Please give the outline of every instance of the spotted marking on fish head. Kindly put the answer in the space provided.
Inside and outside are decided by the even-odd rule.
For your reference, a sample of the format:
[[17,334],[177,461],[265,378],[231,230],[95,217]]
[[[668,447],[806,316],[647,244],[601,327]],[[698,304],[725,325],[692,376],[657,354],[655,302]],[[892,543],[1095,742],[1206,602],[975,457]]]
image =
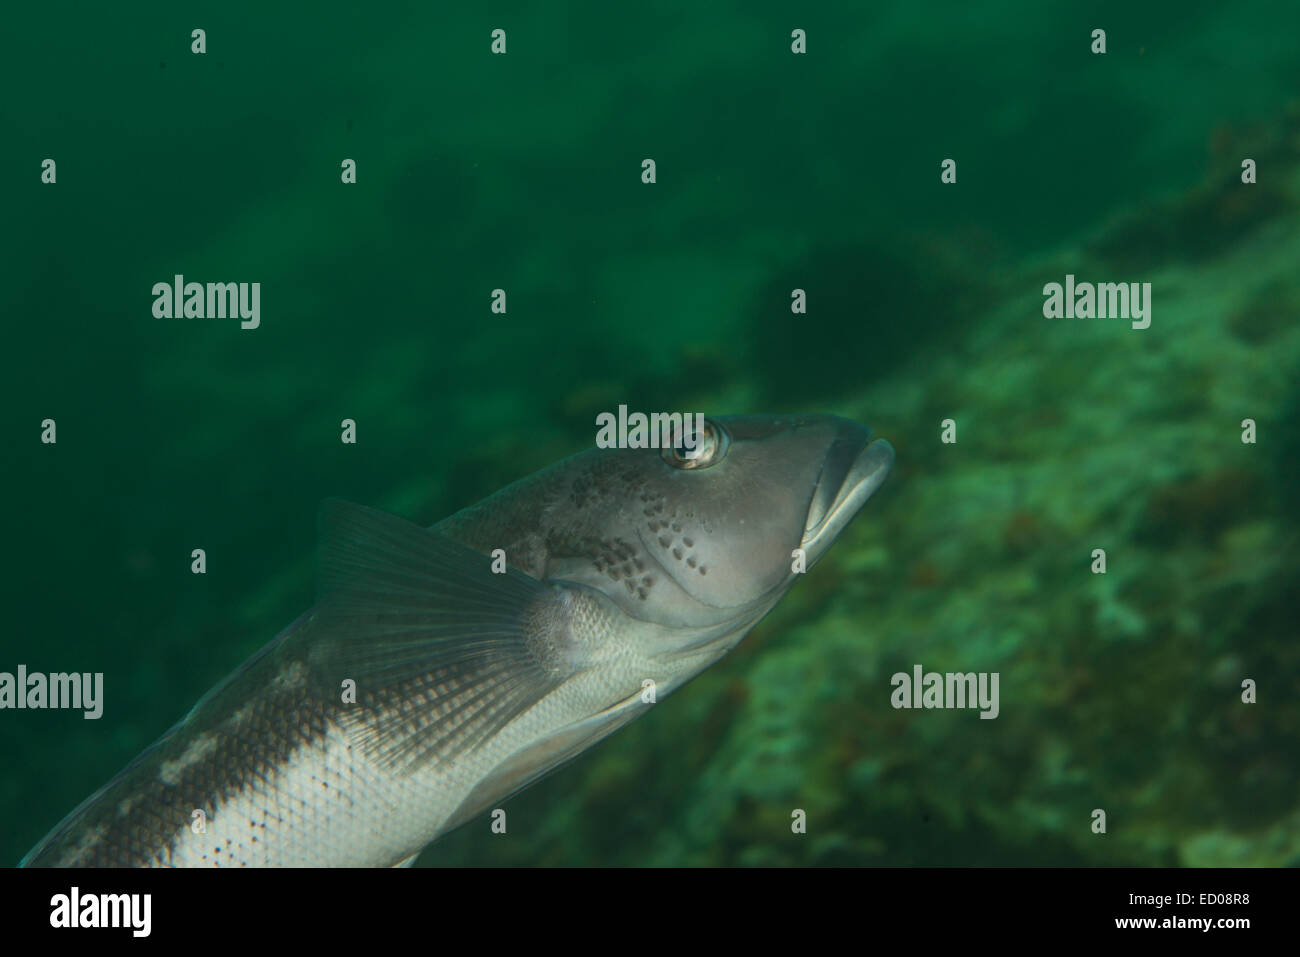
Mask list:
[[584,535],[568,539],[557,531],[548,536],[547,546],[550,555],[556,558],[580,557],[598,575],[608,582],[618,585],[627,591],[630,596],[642,601],[646,600],[656,583],[653,566],[640,542],[631,538]]
[[697,521],[693,511],[669,508],[665,496],[659,496],[659,500],[647,505],[643,512],[647,519],[645,526],[660,553],[659,560],[665,563],[671,561],[685,567],[689,572],[703,576],[707,575],[708,569],[707,563],[701,561],[696,549],[696,541],[706,539],[712,530],[707,522]]

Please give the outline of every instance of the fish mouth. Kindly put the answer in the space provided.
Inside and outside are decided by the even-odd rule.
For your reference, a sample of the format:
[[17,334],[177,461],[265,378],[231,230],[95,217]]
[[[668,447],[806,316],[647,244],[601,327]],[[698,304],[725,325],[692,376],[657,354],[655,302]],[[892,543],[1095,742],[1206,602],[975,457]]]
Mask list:
[[819,558],[853,518],[868,498],[878,489],[890,472],[895,458],[894,448],[884,439],[872,440],[872,431],[856,423],[845,421],[841,426],[827,453],[808,511],[802,545],[811,562]]

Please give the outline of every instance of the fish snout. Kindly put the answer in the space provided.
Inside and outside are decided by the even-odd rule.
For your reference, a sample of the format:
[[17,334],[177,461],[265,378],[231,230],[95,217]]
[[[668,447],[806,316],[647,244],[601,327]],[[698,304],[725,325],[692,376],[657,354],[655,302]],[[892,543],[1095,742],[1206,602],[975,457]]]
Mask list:
[[895,457],[894,448],[884,439],[873,439],[872,431],[859,423],[844,419],[836,419],[838,428],[826,455],[808,510],[802,544],[810,563],[821,556],[849,523],[869,497],[880,487],[891,470]]

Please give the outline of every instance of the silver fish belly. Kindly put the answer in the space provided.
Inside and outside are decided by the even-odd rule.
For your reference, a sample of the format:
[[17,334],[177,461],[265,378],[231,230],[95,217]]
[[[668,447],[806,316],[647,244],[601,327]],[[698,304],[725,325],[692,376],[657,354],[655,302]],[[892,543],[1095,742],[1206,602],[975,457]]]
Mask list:
[[826,551],[893,466],[893,448],[856,423],[830,416],[742,416],[708,419],[690,456],[677,449],[590,449],[528,477],[428,529],[366,507],[331,500],[322,507],[317,604],[204,697],[187,716],[64,819],[24,858],[23,866],[394,866],[409,862],[429,843],[573,758],[725,655]]

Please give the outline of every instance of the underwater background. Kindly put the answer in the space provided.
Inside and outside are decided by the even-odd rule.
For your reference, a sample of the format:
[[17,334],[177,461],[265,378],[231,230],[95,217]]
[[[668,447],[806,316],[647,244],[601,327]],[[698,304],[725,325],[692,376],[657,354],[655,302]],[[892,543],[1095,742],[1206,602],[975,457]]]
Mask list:
[[[314,5],[309,12],[232,3],[16,6],[0,46],[3,288],[1,670],[104,672],[105,713],[95,722],[74,711],[0,711],[0,862],[16,863],[54,824],[187,712],[198,698],[311,604],[317,504],[334,495],[430,523],[592,443],[600,411],[833,412],[866,422],[898,449],[896,470],[829,554],[730,655],[642,718],[509,803],[507,837],[477,820],[425,850],[421,865],[1294,865],[1300,863],[1300,215],[1300,7],[1293,3],[732,3]],[[1001,674],[1001,714],[891,708],[891,674],[924,669]],[[153,317],[151,287],[180,273],[195,281],[260,281],[262,323]],[[1044,283],[1152,282],[1151,324],[1043,318]],[[808,834],[791,834],[791,808],[807,810]],[[792,289],[807,290],[808,314],[791,315]],[[207,550],[207,574],[190,574],[194,547]],[[57,420],[57,445],[39,441],[44,418]],[[340,443],[342,419],[357,421],[357,444]],[[507,31],[506,55],[489,52],[494,28]],[[1107,574],[1091,573],[1093,548],[1107,550]],[[190,53],[192,29],[206,30],[207,53]],[[807,54],[791,53],[791,30],[806,30]],[[494,288],[508,291],[507,314],[490,311]],[[57,184],[41,183],[43,159],[57,160]],[[1244,679],[1258,682],[1258,704],[1241,702]],[[340,182],[343,159],[356,159],[356,184]],[[943,159],[957,160],[957,182],[940,182]],[[1241,183],[1243,159],[1257,162],[1258,183]],[[1242,443],[1242,419],[1257,421],[1258,442]],[[642,159],[656,160],[657,182],[642,183]]]

